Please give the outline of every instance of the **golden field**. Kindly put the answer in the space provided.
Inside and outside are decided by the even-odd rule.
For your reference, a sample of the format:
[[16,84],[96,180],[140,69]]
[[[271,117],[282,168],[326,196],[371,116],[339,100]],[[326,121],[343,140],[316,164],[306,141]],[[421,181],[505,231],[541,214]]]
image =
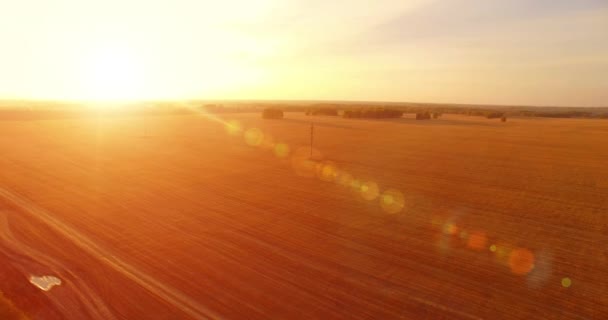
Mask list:
[[[449,115],[430,121],[415,121],[410,114],[403,119],[371,120],[313,117],[288,112],[283,120],[264,120],[257,114],[142,116],[23,121],[0,121],[0,256],[3,260],[0,291],[32,319],[188,319],[192,318],[263,319],[391,319],[608,319],[608,122],[602,120],[511,118],[505,123],[476,117]],[[27,281],[31,275],[55,275],[63,284],[42,292]],[[311,121],[315,123],[313,161],[307,158]]]

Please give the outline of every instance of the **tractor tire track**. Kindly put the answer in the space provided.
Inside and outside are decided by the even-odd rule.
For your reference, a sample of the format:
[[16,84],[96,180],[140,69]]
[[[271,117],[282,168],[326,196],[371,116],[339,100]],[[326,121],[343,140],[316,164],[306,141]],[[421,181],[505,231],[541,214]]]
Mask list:
[[216,319],[220,318],[217,314],[185,294],[176,289],[166,285],[116,256],[111,253],[111,251],[101,246],[82,233],[59,220],[49,212],[42,208],[37,206],[27,199],[0,186],[0,197],[13,205],[32,218],[44,223],[80,248],[99,260],[106,265],[183,312],[194,319]]
[[[3,246],[2,250],[13,262],[17,262],[16,267],[21,270],[26,278],[30,275],[32,270],[36,264],[40,265],[49,270],[51,274],[58,276],[63,281],[62,285],[69,288],[70,293],[74,294],[83,307],[86,311],[86,315],[80,315],[74,314],[74,308],[69,311],[70,315],[76,317],[86,317],[92,319],[106,320],[117,319],[104,302],[102,298],[77,275],[72,272],[57,260],[36,250],[20,241],[11,232],[8,218],[9,214],[5,211],[0,211],[0,240]],[[64,310],[68,307],[66,302],[53,295],[48,296],[60,310]]]

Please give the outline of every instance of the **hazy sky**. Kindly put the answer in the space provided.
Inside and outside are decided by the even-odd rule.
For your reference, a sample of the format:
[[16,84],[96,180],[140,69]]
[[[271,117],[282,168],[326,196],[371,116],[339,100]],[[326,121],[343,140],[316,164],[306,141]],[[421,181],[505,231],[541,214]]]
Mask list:
[[181,98],[285,99],[369,100],[551,105],[608,105],[608,0],[379,0],[375,1],[275,0],[250,1],[224,0],[207,1],[199,0],[109,0],[97,1],[75,0],[0,0],[0,97],[50,99]]

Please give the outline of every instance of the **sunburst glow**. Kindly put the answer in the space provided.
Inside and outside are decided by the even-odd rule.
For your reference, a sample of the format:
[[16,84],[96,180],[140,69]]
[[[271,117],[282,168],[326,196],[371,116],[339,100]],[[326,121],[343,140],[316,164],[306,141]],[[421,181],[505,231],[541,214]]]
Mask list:
[[140,59],[132,52],[125,48],[109,46],[109,47],[94,49],[84,60],[83,72],[82,77],[84,87],[83,98],[95,100],[129,100],[145,98],[144,85],[145,78],[142,69],[140,66]]

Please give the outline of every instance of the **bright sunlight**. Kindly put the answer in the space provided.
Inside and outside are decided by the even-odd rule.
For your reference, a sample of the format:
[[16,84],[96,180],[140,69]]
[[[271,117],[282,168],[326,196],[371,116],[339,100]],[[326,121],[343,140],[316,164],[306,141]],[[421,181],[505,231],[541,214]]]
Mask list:
[[545,6],[544,2],[469,0],[465,1],[387,0],[373,6],[369,0],[334,1],[256,0],[184,0],[172,1],[118,0],[92,1],[62,0],[48,1],[20,0],[0,11],[0,71],[0,98],[80,100],[262,99],[396,101],[430,101],[447,103],[573,105],[602,106],[608,98],[604,79],[608,62],[608,44],[605,40],[608,27],[608,9],[602,0],[558,1],[555,5]]
[[130,100],[144,98],[146,93],[143,92],[145,79],[142,68],[138,64],[138,58],[131,52],[127,49],[119,47],[108,47],[97,49],[86,56],[83,72],[84,98],[87,99],[100,101],[115,100]]

